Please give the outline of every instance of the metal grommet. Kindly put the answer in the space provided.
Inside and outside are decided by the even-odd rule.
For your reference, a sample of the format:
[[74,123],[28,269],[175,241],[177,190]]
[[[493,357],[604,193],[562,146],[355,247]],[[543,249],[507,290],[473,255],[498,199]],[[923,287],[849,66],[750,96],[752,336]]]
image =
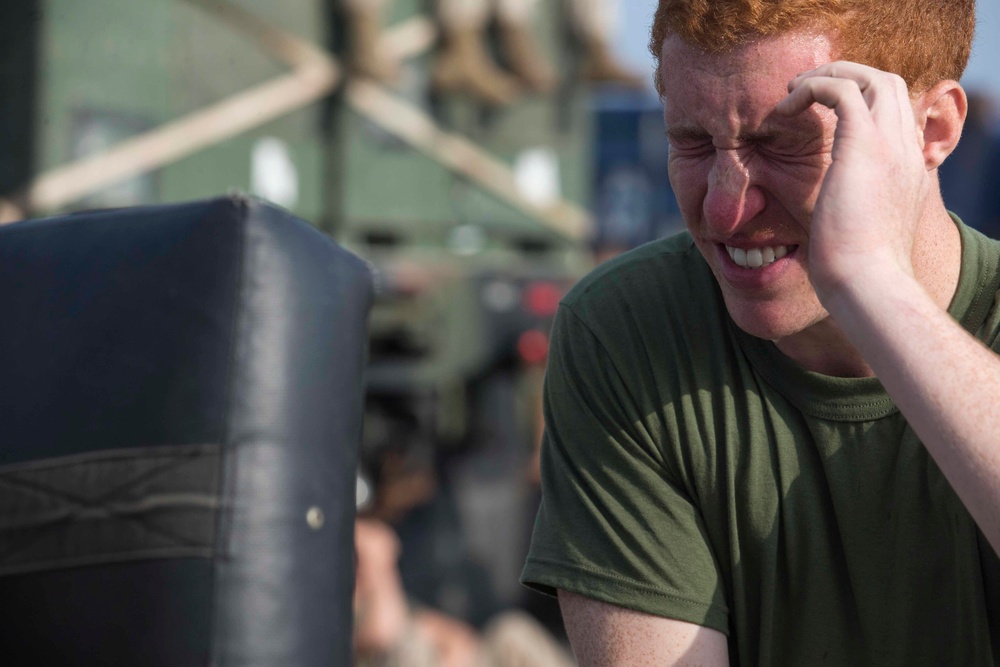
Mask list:
[[323,527],[325,520],[324,514],[320,508],[313,506],[307,511],[306,518],[307,524],[314,530],[319,530]]

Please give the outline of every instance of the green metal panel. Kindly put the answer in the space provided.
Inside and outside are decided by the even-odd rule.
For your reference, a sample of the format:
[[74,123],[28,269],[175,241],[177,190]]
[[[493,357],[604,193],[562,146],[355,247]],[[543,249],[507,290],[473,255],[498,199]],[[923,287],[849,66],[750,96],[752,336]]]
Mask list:
[[87,114],[100,113],[123,118],[123,133],[144,126],[152,126],[168,119],[170,115],[169,96],[165,70],[168,57],[171,0],[135,0],[128,2],[117,0],[48,0],[44,4],[39,69],[40,109],[44,119],[36,150],[39,167],[46,169],[61,165],[81,156],[77,129]]
[[[307,220],[316,221],[322,217],[323,162],[322,157],[322,102],[318,102],[165,167],[162,178],[162,201],[174,201],[210,196],[233,189],[251,191],[251,157],[254,144],[263,137],[280,139],[287,147],[298,180],[298,199],[292,211]],[[287,73],[290,68],[277,62],[247,35],[201,8],[182,1],[174,0],[170,46],[171,58],[169,72],[172,115],[177,117],[203,108]],[[241,0],[233,4],[279,27],[322,46],[326,42],[324,2],[316,0],[282,3],[265,0]]]
[[[279,130],[269,131],[266,125],[261,131],[242,135],[178,161],[162,170],[160,178],[160,200],[166,202],[205,198],[234,190],[249,192],[251,188],[251,158],[254,145],[261,137],[283,137]],[[308,221],[314,222],[322,218],[322,149],[317,141],[290,141],[286,143],[298,176],[299,196],[292,212]]]
[[[449,223],[543,231],[540,221],[478,187],[467,187],[464,177],[450,172],[421,153],[387,137],[371,127],[370,121],[353,114],[344,114],[340,133],[346,144],[332,147],[345,175],[341,216],[342,234],[349,238],[378,220],[395,222],[400,226],[434,220]],[[554,152],[558,160],[561,195],[585,207],[589,203],[591,116],[587,108],[588,89],[570,82],[554,95],[528,95],[508,107],[488,111],[475,102],[455,95],[432,102],[428,87],[433,56],[422,56],[407,63],[396,93],[428,112],[446,129],[467,137],[511,166],[521,152],[543,146]],[[540,1],[535,29],[540,49],[560,72],[572,78],[572,54],[564,45],[565,21],[560,19],[560,3],[556,0]],[[413,0],[398,0],[391,18],[397,23],[424,12],[424,3]]]
[[443,166],[386,134],[366,119],[351,113],[343,115],[345,126],[340,136],[345,145],[335,148],[345,161],[343,190],[345,198],[346,217],[353,223],[382,219],[388,219],[416,224],[426,221],[445,220],[455,218],[449,197],[453,178]]
[[[290,68],[273,60],[252,38],[203,9],[182,0],[45,0],[39,71],[39,103],[43,119],[35,141],[41,169],[52,169],[99,151],[125,139],[197,111],[286,73]],[[317,102],[234,138],[217,143],[146,176],[137,178],[65,207],[71,209],[98,206],[171,202],[213,196],[234,189],[251,190],[251,150],[258,139],[274,136],[285,144],[297,176],[299,196],[293,212],[312,221],[321,219],[324,198],[323,102]],[[326,39],[327,18],[324,0],[278,3],[266,0],[244,0],[233,3],[322,46]]]
[[[170,93],[172,114],[176,116],[196,110],[288,72],[290,68],[278,62],[266,52],[248,35],[223,21],[214,14],[184,0],[169,0],[172,7],[169,47],[170,57]],[[293,2],[275,2],[271,0],[228,0],[234,5],[276,26],[323,47],[326,42],[327,19],[324,0],[300,0]],[[269,133],[291,140],[315,140],[321,124],[320,104],[314,104],[278,120],[270,125]]]

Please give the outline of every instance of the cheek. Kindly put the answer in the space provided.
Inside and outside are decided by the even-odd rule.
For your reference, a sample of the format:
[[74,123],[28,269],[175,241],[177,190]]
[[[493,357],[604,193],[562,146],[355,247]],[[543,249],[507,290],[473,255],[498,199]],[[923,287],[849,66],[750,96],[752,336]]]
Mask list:
[[711,166],[711,160],[695,160],[687,158],[669,161],[668,166],[669,181],[681,212],[688,224],[698,217],[706,194]]
[[814,207],[826,169],[826,164],[794,165],[770,162],[765,164],[759,164],[755,175],[758,185],[768,192],[781,206],[795,217],[801,219],[808,219]]

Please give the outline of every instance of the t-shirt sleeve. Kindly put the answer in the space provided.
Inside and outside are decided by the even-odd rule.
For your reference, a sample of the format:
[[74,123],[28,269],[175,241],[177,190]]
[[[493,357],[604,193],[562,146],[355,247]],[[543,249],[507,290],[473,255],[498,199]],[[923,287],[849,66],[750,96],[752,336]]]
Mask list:
[[655,427],[655,417],[647,413],[649,400],[636,400],[643,383],[628,382],[606,348],[571,309],[563,305],[554,325],[545,390],[546,429],[542,449],[542,498],[521,582],[548,595],[561,589],[623,607],[707,626],[728,633],[728,614],[722,582],[700,512],[685,489],[674,463],[664,457],[663,432]]

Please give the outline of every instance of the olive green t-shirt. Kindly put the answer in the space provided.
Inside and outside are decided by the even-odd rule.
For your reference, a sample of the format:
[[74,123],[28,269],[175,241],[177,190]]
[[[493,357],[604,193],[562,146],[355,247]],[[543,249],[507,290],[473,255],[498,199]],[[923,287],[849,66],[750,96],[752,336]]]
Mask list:
[[[546,383],[546,433],[542,453],[543,496],[522,581],[546,593],[560,588],[617,605],[712,627],[727,634],[733,665],[1000,665],[1000,561],[877,379],[836,378],[804,371],[768,342],[743,333],[730,319],[713,275],[687,234],[648,244],[598,268],[566,296],[556,321]],[[1000,280],[999,244],[960,224],[963,246],[961,280],[949,312],[968,330],[996,350],[1000,313],[995,301]]]

